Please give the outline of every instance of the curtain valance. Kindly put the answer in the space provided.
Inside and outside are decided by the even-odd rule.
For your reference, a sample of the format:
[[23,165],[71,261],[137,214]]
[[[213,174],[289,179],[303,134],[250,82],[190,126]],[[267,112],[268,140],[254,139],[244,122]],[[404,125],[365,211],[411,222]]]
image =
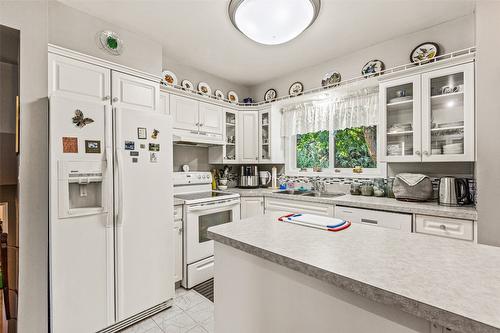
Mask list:
[[282,130],[282,136],[288,136],[326,130],[339,130],[347,128],[378,125],[379,109],[378,88],[364,89],[342,96],[320,100],[305,101],[285,106],[281,109],[283,113]]

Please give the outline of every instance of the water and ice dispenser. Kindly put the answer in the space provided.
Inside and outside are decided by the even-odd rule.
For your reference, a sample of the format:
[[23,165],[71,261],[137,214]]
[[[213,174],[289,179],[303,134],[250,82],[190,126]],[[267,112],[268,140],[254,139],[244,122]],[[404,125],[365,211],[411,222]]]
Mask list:
[[106,185],[104,174],[105,162],[101,161],[58,161],[58,168],[59,212],[59,218],[65,218],[103,213],[107,212]]

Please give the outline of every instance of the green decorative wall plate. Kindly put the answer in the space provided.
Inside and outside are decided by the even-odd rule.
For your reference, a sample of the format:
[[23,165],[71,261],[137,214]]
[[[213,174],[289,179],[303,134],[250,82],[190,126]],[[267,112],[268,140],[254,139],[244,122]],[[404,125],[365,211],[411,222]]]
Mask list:
[[97,42],[99,47],[109,53],[113,55],[120,55],[123,50],[123,41],[119,37],[117,33],[110,31],[100,31],[97,36]]

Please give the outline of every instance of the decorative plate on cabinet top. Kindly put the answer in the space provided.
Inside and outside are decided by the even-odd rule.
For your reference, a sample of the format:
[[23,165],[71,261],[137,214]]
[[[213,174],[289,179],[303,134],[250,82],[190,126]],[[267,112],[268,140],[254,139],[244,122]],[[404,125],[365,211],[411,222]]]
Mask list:
[[121,54],[123,50],[123,43],[122,39],[120,39],[118,34],[112,31],[102,31],[97,34],[97,43],[100,48],[113,55],[117,56]]
[[375,59],[368,61],[363,67],[361,71],[361,74],[367,78],[375,76],[382,74],[381,73],[385,68],[385,66],[383,62],[379,60]]
[[193,91],[194,90],[194,86],[192,82],[186,79],[182,80],[181,84],[182,88],[189,91]]
[[410,61],[413,63],[424,64],[429,62],[439,55],[439,47],[437,43],[431,42],[426,42],[421,44],[414,48],[410,55]]
[[325,74],[321,82],[321,83],[323,87],[328,86],[334,86],[341,82],[341,75],[340,73],[336,71],[332,71]]
[[230,92],[229,90],[227,97],[229,101],[233,103],[237,103],[239,102],[239,98],[237,94],[235,93],[237,92],[235,92],[231,90]]
[[165,69],[162,73],[162,83],[170,85],[177,85],[178,81],[177,77],[176,76],[173,72],[166,70]]
[[289,95],[294,96],[296,96],[302,93],[304,89],[303,85],[302,83],[297,81],[290,86],[289,91]]
[[268,102],[276,99],[278,95],[276,90],[271,88],[272,89],[267,90],[264,96],[264,101]]
[[214,92],[214,95],[217,99],[222,100],[224,99],[224,94],[220,89],[216,89]]
[[206,95],[211,95],[212,91],[209,85],[205,82],[199,82],[198,86],[198,90],[201,94]]

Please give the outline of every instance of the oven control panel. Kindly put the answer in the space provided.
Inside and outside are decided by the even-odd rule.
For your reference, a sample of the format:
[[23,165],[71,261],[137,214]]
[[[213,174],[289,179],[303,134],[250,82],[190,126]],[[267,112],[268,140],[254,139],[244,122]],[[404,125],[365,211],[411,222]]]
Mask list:
[[173,182],[174,186],[177,185],[200,184],[208,184],[212,183],[212,176],[210,172],[174,172],[173,178]]

